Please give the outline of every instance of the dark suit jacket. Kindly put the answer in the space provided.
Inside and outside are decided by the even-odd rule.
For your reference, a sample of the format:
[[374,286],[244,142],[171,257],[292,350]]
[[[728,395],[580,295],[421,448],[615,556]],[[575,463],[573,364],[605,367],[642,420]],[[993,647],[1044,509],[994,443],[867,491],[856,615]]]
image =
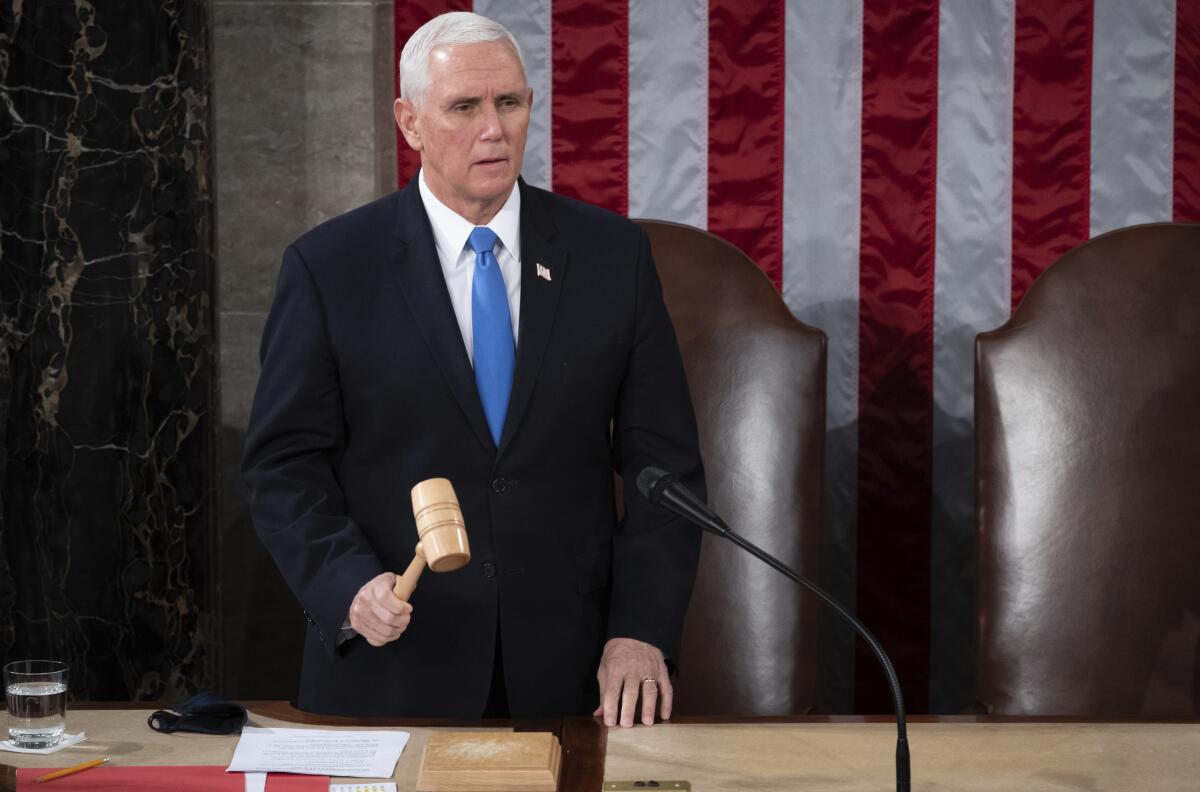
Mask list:
[[[699,534],[640,497],[632,483],[646,464],[677,471],[694,491],[705,492],[695,422],[676,341],[644,232],[618,215],[521,184],[522,284],[515,377],[499,449],[488,432],[470,365],[441,271],[430,225],[414,179],[406,189],[322,224],[287,248],[261,348],[262,371],[250,421],[244,468],[255,527],[309,618],[298,705],[320,713],[479,717],[488,695],[499,619],[509,704],[514,717],[589,713],[599,703],[595,674],[605,638],[626,635],[652,644],[675,659],[699,553]],[[460,498],[472,552],[471,564],[456,573],[425,573],[414,596],[412,625],[399,639],[379,649],[359,637],[338,646],[336,638],[358,588],[382,571],[404,571],[417,540],[408,490],[421,480],[448,477]],[[624,521],[616,521],[613,470],[626,480]],[[551,281],[536,276],[538,262],[550,269]]]

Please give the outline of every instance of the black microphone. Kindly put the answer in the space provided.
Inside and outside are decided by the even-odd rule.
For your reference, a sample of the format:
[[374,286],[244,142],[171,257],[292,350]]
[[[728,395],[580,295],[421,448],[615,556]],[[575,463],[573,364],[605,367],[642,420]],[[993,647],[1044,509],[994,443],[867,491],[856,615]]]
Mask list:
[[883,648],[866,627],[832,596],[768,553],[731,530],[722,519],[671,474],[657,467],[645,467],[637,477],[637,486],[642,495],[652,503],[662,506],[707,531],[726,538],[813,593],[850,624],[870,647],[883,667],[891,691],[897,720],[896,777],[897,792],[911,792],[910,758],[907,740],[905,711],[900,686],[893,665]]
[[637,486],[642,495],[652,503],[662,505],[696,525],[712,533],[723,536],[729,533],[729,529],[718,516],[709,509],[705,503],[679,482],[676,476],[656,467],[647,467],[641,471],[637,479]]

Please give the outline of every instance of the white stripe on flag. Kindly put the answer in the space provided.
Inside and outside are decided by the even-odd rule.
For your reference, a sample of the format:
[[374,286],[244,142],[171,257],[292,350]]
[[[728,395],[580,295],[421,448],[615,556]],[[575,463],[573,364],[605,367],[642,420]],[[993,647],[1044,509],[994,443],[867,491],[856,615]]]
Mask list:
[[962,638],[973,635],[975,622],[973,577],[974,543],[973,411],[974,339],[977,333],[998,327],[1009,318],[1011,297],[1012,197],[1011,193],[1015,0],[974,0],[968,3],[940,3],[939,21],[937,184],[934,303],[932,496],[931,557],[931,712],[959,711],[970,702],[973,674],[972,659]]
[[[786,58],[783,265],[783,299],[799,319],[822,329],[828,337],[827,435],[825,469],[826,546],[823,563],[825,580],[834,596],[854,608],[857,501],[857,464],[861,114],[862,92],[862,1],[832,3],[827,0],[801,0],[787,4],[785,39]],[[826,689],[833,712],[852,710],[853,678],[854,634],[843,626],[827,621],[825,660]]]
[[688,224],[702,229],[707,227],[708,65],[708,17],[706,0],[629,0],[629,51],[628,216],[667,220]]
[[1090,235],[1137,223],[1172,220],[1175,0],[1096,0],[1094,8],[1092,105]]
[[503,25],[513,34],[521,48],[528,82],[533,91],[534,99],[527,139],[522,175],[529,184],[550,190],[552,173],[551,138],[551,0],[523,0],[517,4],[509,0],[475,0],[474,11]]

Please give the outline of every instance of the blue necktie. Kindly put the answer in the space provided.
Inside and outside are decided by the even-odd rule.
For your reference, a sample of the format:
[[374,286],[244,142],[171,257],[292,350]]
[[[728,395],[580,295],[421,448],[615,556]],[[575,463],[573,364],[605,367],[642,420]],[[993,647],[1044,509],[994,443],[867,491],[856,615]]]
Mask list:
[[514,366],[515,350],[507,292],[503,276],[493,250],[498,236],[488,227],[476,227],[469,236],[469,246],[477,254],[472,287],[472,329],[475,378],[485,416],[494,441],[498,448],[510,396]]

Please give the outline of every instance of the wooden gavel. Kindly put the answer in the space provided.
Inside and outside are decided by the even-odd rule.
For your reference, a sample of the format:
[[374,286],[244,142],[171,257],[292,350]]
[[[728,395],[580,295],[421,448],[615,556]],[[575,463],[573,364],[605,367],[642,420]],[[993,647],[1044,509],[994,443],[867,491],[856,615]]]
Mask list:
[[412,506],[419,538],[414,557],[404,573],[398,578],[393,590],[398,599],[409,600],[426,565],[436,572],[450,572],[464,567],[470,560],[470,551],[463,516],[456,494],[450,481],[444,478],[432,478],[419,483],[411,489]]

